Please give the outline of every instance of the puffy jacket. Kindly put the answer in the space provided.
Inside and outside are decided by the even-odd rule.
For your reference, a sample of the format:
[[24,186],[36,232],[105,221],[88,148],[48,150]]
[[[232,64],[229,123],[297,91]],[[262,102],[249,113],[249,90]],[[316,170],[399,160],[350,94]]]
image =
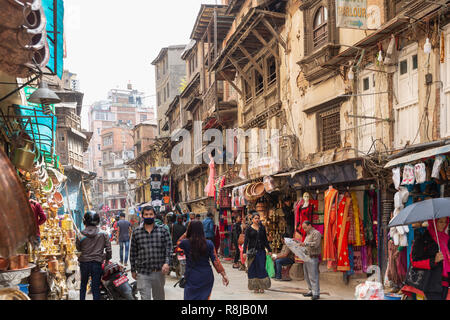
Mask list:
[[111,244],[106,233],[99,231],[98,227],[92,226],[88,226],[81,232],[82,236],[77,237],[76,242],[76,249],[82,253],[79,258],[79,262],[102,262],[105,260],[110,260],[112,257],[112,253]]
[[215,234],[214,233],[214,224],[213,220],[209,217],[207,217],[203,222],[203,226],[206,239],[207,238],[214,238]]

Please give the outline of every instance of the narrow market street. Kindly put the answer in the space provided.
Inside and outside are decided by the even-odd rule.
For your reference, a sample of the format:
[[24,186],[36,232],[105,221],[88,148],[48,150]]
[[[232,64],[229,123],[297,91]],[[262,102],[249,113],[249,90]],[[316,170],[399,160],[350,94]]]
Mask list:
[[[228,287],[224,286],[221,281],[221,277],[215,273],[215,280],[211,300],[310,300],[310,298],[303,297],[302,293],[306,292],[307,286],[305,281],[272,281],[272,287],[263,294],[255,294],[247,289],[247,277],[245,271],[241,271],[232,268],[232,263],[221,261],[229,277],[230,283]],[[350,288],[345,288],[340,285],[334,285],[328,281],[321,284],[321,291],[325,293],[321,295],[321,300],[354,300],[354,289]],[[166,300],[183,300],[183,290],[177,286],[173,288],[177,280],[173,271],[170,276],[166,276],[166,283],[165,288]],[[119,245],[113,244],[112,246],[113,256],[112,261],[119,262]],[[90,293],[86,299],[92,300],[92,296]],[[132,280],[130,271],[128,275],[131,282]],[[291,293],[296,290],[300,293]]]
[[[168,0],[164,1],[0,0],[0,299],[45,301],[124,300],[139,300],[187,300],[210,304],[238,305],[250,300],[333,301],[368,300],[450,300],[450,0]],[[132,278],[130,258],[124,269],[119,264],[119,245],[130,242],[136,279]],[[171,302],[177,306],[190,305],[182,315],[198,315],[189,302]],[[188,270],[179,287],[184,265]]]

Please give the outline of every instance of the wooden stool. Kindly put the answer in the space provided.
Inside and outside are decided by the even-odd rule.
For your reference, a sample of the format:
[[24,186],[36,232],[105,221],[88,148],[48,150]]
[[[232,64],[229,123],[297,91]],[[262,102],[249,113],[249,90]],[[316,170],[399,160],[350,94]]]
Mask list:
[[292,265],[288,265],[286,266],[282,266],[282,280],[292,280],[290,276],[290,270]]
[[303,265],[302,263],[296,263],[292,265],[291,266],[289,274],[292,279],[298,281],[302,281],[304,280]]

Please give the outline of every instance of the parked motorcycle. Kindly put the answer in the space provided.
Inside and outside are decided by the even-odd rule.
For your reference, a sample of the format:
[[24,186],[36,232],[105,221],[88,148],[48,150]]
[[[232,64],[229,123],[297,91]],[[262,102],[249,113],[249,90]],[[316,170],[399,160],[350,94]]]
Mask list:
[[173,252],[172,255],[172,261],[170,271],[176,272],[176,276],[178,280],[179,279],[183,276],[185,272],[186,258],[182,249],[176,247]]
[[102,300],[137,300],[137,287],[136,282],[130,283],[127,275],[123,267],[118,264],[113,262],[109,262],[108,264],[102,264],[103,271],[103,275],[101,281],[100,292]]

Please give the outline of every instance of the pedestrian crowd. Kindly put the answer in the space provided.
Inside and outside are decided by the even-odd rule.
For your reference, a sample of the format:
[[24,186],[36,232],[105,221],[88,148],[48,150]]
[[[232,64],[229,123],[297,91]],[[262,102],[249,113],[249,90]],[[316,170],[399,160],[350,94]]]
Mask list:
[[[142,300],[165,300],[165,276],[174,270],[174,265],[180,251],[185,260],[185,270],[181,273],[183,277],[179,282],[180,287],[184,288],[184,299],[189,300],[205,300],[210,298],[214,282],[214,275],[211,265],[222,278],[223,285],[228,286],[229,279],[218,257],[217,228],[214,222],[214,215],[208,212],[203,220],[200,214],[167,213],[164,217],[151,206],[144,206],[140,212],[140,216],[127,220],[124,212],[110,220],[103,218],[96,212],[87,212],[84,216],[83,223],[86,228],[77,234],[76,247],[79,252],[80,280],[80,300],[85,300],[89,282],[94,301],[101,299],[101,285],[105,275],[106,266],[111,265],[112,253],[111,242],[116,242],[119,246],[119,262],[122,268],[130,265],[131,276],[135,280],[136,288]],[[271,287],[271,281],[292,281],[285,271],[297,261],[294,254],[285,242],[283,238],[292,238],[292,234],[285,233],[282,238],[282,249],[278,254],[274,254],[268,240],[266,230],[257,211],[250,211],[244,219],[239,216],[233,218],[231,241],[235,250],[233,268],[246,272],[248,280],[248,290],[261,294]],[[450,270],[450,238],[446,231],[449,225],[449,218],[443,218],[428,222],[428,228],[419,228],[415,230],[411,257],[412,267],[416,272],[428,275],[421,280],[420,289],[428,300],[441,300],[449,297],[448,289]],[[301,228],[306,232],[302,241],[293,239],[304,250],[303,273],[309,291],[303,295],[317,301],[320,297],[319,268],[322,234],[315,229],[310,221],[303,221]],[[44,223],[46,218],[37,202],[30,199],[37,225]],[[273,272],[268,272],[268,261],[271,257],[273,261]],[[417,283],[409,283],[407,278],[406,287],[410,288],[417,287]],[[135,298],[130,293],[127,297]],[[39,237],[39,229],[36,232]]]

